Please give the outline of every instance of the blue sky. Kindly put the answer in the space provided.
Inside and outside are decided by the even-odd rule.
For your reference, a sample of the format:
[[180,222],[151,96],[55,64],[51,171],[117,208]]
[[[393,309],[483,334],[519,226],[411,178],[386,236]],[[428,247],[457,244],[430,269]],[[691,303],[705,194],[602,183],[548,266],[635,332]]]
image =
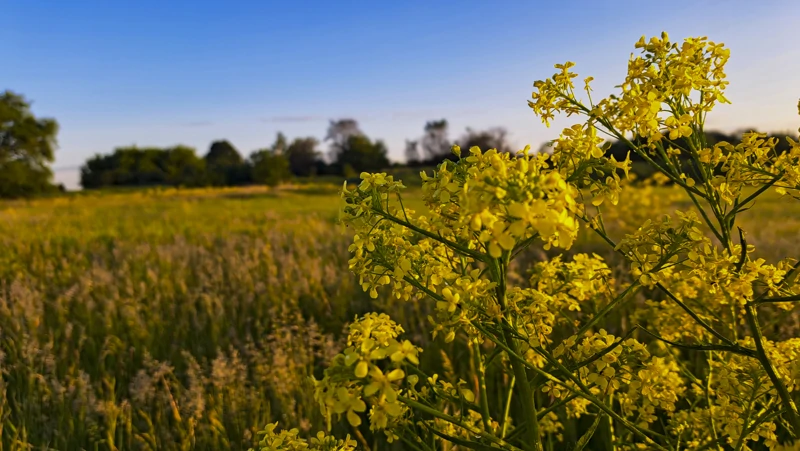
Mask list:
[[710,126],[728,131],[750,126],[765,130],[791,130],[800,125],[796,107],[800,91],[800,7],[799,1],[739,1],[707,0],[660,2],[629,1],[471,2],[408,2],[136,1],[98,1],[4,0],[0,47],[4,60],[0,76],[0,88],[20,92],[33,101],[35,114],[55,117],[61,125],[56,165],[58,179],[74,186],[75,168],[96,153],[107,153],[122,145],[191,145],[203,155],[213,139],[228,139],[244,154],[269,145],[278,131],[294,136],[324,136],[329,119],[354,117],[369,136],[386,141],[393,159],[402,159],[404,139],[418,137],[426,120],[448,118],[451,137],[456,138],[468,127],[506,126],[515,145],[537,145],[556,136],[569,120],[559,121],[547,130],[525,106],[535,80],[553,75],[553,63],[576,61],[578,74],[595,76],[598,94],[609,94],[624,75],[626,62],[638,37],[668,31],[673,39],[702,35],[727,44],[733,52],[728,67],[732,105],[720,107],[709,119]]

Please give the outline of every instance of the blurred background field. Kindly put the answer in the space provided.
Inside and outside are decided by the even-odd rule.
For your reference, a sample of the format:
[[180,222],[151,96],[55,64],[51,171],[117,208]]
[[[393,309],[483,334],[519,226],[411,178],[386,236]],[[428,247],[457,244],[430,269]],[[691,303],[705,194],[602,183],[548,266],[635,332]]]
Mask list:
[[[194,190],[161,189],[124,192],[90,192],[45,199],[8,201],[0,204],[0,378],[0,433],[2,449],[248,449],[261,427],[274,420],[307,434],[325,426],[313,400],[311,376],[320,377],[325,362],[341,349],[345,323],[368,311],[385,311],[405,327],[410,338],[424,348],[425,364],[456,377],[464,363],[447,361],[438,350],[444,346],[424,332],[429,305],[422,299],[408,303],[394,302],[385,291],[374,301],[364,294],[347,268],[350,234],[336,223],[339,207],[338,186],[330,184],[297,184],[281,188],[198,189]],[[800,203],[771,194],[759,201],[758,216],[745,214],[743,228],[765,258],[800,254]],[[620,217],[608,216],[616,237],[657,213],[688,206],[671,188],[630,188],[623,200],[636,206]],[[570,253],[595,252],[613,259],[607,248],[585,232]],[[525,263],[545,257],[542,250],[532,250],[515,270],[520,277],[526,273]],[[419,188],[409,188],[407,206],[423,210]],[[336,425],[338,433],[355,433],[348,426]]]

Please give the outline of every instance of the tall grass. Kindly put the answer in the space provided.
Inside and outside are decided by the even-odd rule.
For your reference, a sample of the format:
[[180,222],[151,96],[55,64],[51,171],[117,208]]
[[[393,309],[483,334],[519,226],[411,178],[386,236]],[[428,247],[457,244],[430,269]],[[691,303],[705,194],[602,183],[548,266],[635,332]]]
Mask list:
[[[426,302],[395,303],[386,292],[374,300],[364,294],[347,268],[349,235],[334,224],[339,201],[329,188],[306,187],[299,191],[229,190],[159,191],[80,196],[1,204],[0,217],[0,450],[129,450],[248,449],[264,425],[275,420],[306,433],[325,428],[312,395],[311,376],[320,376],[322,367],[341,347],[344,326],[356,315],[371,311],[386,311],[405,327],[413,341],[425,348],[426,364],[442,367],[451,373],[468,372],[468,363],[444,361],[436,348],[442,345],[421,332],[428,311]],[[800,253],[800,214],[784,210],[776,199],[774,225],[764,218],[749,218],[764,225],[752,240]],[[672,203],[663,192],[640,199],[643,217]],[[600,247],[584,236],[574,252],[590,251]],[[619,218],[620,231],[636,225],[636,218]],[[532,262],[542,257],[534,250],[524,261]],[[521,280],[528,268],[515,268]],[[355,432],[339,424],[342,433]]]

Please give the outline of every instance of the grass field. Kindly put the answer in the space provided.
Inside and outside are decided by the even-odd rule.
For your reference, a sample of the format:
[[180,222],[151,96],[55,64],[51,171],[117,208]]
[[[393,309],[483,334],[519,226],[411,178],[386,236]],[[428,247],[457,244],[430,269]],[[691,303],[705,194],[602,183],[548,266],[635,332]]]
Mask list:
[[[337,187],[307,185],[291,189],[159,190],[111,194],[83,194],[51,199],[0,203],[0,449],[119,450],[245,449],[253,445],[254,433],[273,420],[309,433],[325,426],[312,397],[310,375],[320,376],[325,362],[341,349],[342,329],[355,315],[376,310],[389,312],[425,350],[428,361],[458,371],[458,362],[438,362],[437,346],[423,330],[428,307],[425,303],[397,304],[384,293],[374,300],[365,295],[347,269],[349,234],[335,224],[339,205]],[[742,227],[749,232],[748,238],[767,259],[800,254],[800,202],[769,196],[743,218]],[[618,219],[617,236],[643,219],[676,206],[666,187],[627,200],[639,206],[639,210]],[[572,252],[598,251],[604,248],[592,237],[584,234]],[[418,192],[412,191],[409,205],[422,210]],[[543,252],[534,250],[529,259],[541,258]],[[338,433],[354,432],[338,424]]]

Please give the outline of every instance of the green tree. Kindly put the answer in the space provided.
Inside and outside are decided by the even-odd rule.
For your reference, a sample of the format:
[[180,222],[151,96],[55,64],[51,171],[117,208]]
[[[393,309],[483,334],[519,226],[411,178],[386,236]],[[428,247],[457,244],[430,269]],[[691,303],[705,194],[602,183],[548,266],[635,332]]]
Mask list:
[[419,147],[419,141],[415,140],[406,140],[405,145],[405,149],[404,151],[407,165],[411,166],[419,164],[420,160]]
[[347,172],[373,171],[385,168],[390,165],[387,155],[388,151],[384,143],[380,140],[373,142],[362,132],[355,119],[340,119],[330,123],[327,135],[325,139],[331,142],[331,149],[330,154],[335,166],[340,174]]
[[0,197],[16,197],[29,196],[51,191],[56,189],[51,182],[52,173],[49,165],[53,162],[58,124],[53,118],[36,118],[30,110],[30,103],[22,96],[6,90],[0,97]]
[[448,137],[448,122],[444,119],[427,122],[424,129],[425,132],[421,140],[421,145],[424,157],[429,160],[440,162],[451,154],[452,143]]
[[286,137],[282,132],[277,132],[276,139],[272,146],[272,150],[277,153],[284,154],[287,150],[288,145],[288,141]]
[[243,158],[236,148],[227,140],[213,141],[208,152],[204,157],[204,158],[208,164],[220,166],[240,164],[243,162]]
[[325,140],[327,141],[331,141],[332,151],[334,152],[334,156],[345,147],[352,136],[357,136],[364,135],[355,119],[347,119],[331,120]]
[[86,189],[98,188],[112,186],[137,186],[160,185],[183,186],[200,186],[206,184],[205,162],[196,155],[194,149],[184,146],[178,146],[166,149],[154,148],[139,148],[133,147],[117,148],[111,155],[98,155],[88,160],[81,169],[81,185]]
[[272,149],[263,149],[253,152],[250,157],[252,176],[251,176],[253,183],[263,184],[269,186],[277,186],[282,182],[287,180],[291,177],[290,164],[286,157],[282,154]]
[[316,174],[317,170],[317,161],[319,158],[319,154],[316,149],[318,143],[316,139],[311,136],[306,138],[296,138],[288,147],[286,151],[286,156],[288,160],[290,169],[293,174],[299,176],[311,176]]
[[251,182],[250,176],[252,171],[249,165],[234,146],[226,140],[220,140],[212,143],[207,154],[204,157],[210,183],[217,186],[226,186],[243,185]]
[[162,167],[166,175],[166,180],[169,185],[178,186],[203,186],[206,182],[206,166],[205,161],[197,156],[194,149],[186,146],[179,146],[171,148],[165,149],[162,159]]
[[346,142],[339,153],[336,162],[341,168],[350,167],[357,173],[363,171],[376,171],[384,169],[390,165],[387,155],[388,151],[384,143],[380,140],[373,142],[367,137],[363,135],[352,135]]

